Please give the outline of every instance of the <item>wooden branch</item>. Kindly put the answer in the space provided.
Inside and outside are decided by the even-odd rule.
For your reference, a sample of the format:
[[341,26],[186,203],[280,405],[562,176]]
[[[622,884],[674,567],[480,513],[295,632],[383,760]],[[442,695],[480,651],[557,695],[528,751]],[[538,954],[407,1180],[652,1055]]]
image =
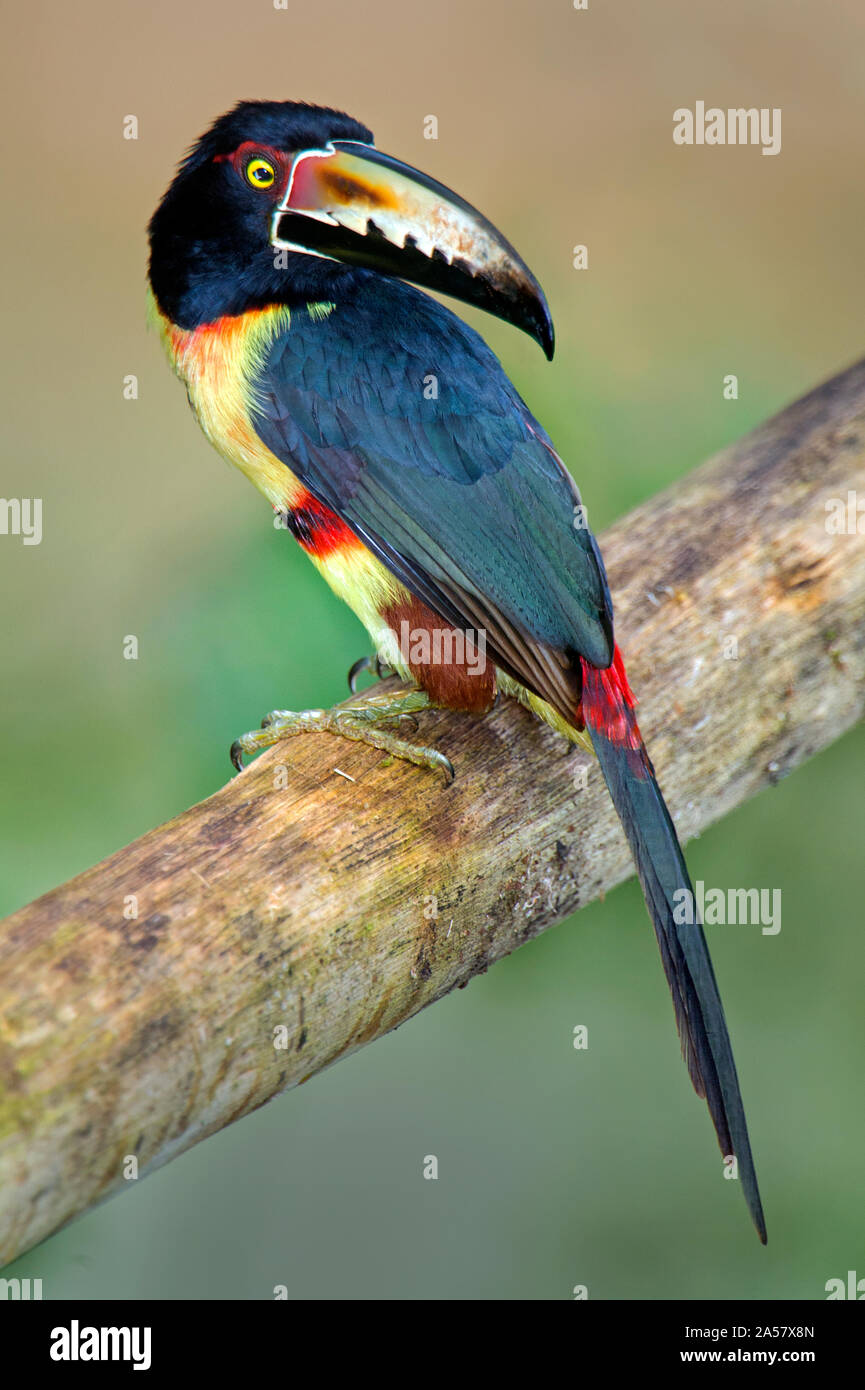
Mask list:
[[[421,717],[422,738],[449,753],[458,774],[454,783],[327,735],[303,736],[270,752],[211,798],[7,919],[0,934],[0,1257],[6,1261],[124,1184],[125,1158],[135,1154],[142,1174],[389,1030],[632,872],[630,858],[597,767],[509,700],[484,720],[437,712]],[[827,503],[865,500],[865,362],[813,392],[675,488],[642,506],[603,537],[622,648],[641,704],[641,723],[682,837],[691,836],[828,744],[861,715],[865,698],[865,535],[829,532]]]

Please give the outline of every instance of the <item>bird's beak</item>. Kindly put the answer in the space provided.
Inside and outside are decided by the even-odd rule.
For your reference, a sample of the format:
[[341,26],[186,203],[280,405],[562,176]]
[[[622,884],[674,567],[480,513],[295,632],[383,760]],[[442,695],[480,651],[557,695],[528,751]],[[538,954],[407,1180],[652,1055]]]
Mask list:
[[312,253],[389,274],[475,305],[521,328],[535,338],[551,360],[554,348],[554,329],[542,289],[516,251],[478,211],[437,181],[365,143],[333,140],[325,149],[303,151],[295,157],[283,200],[274,213],[271,240],[275,248]]

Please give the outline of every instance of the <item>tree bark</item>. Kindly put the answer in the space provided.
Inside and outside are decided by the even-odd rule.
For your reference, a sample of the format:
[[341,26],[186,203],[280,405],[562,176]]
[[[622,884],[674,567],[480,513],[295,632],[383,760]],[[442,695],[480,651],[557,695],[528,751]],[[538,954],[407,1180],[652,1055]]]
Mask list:
[[[449,789],[439,777],[326,734],[299,737],[270,751],[213,796],[7,919],[0,934],[0,1260],[7,1261],[124,1184],[135,1157],[141,1175],[397,1025],[633,872],[631,860],[597,766],[510,700],[482,720],[439,711],[420,716],[420,737],[450,755],[458,777]],[[617,632],[640,703],[641,725],[683,841],[814,754],[862,716],[865,695],[865,536],[856,530],[856,502],[865,509],[865,361],[820,387],[669,491],[638,508],[601,538],[617,612]],[[834,533],[842,507],[849,527]]]

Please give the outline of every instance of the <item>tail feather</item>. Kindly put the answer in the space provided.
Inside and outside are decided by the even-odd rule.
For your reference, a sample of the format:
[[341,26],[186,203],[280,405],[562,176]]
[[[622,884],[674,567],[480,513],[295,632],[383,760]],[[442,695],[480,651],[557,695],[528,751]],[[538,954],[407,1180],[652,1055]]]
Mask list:
[[701,923],[676,922],[677,893],[687,889],[694,904],[693,889],[680,845],[633,712],[635,700],[630,690],[618,646],[611,667],[602,671],[583,661],[582,714],[606,782],[631,849],[659,945],[664,970],[671,992],[683,1053],[695,1091],[706,1099],[723,1156],[735,1155],[744,1196],[761,1241],[766,1243],[766,1230],[737,1075],[719,991]]

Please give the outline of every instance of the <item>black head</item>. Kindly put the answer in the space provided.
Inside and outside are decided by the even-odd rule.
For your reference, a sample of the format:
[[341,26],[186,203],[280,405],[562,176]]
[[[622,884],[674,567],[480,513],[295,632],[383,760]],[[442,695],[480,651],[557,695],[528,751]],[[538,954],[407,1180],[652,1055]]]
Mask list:
[[553,330],[542,291],[515,251],[481,214],[438,182],[375,149],[370,129],[339,111],[297,102],[243,102],[214,123],[185,158],[150,223],[150,282],[161,311],[183,329],[275,303],[296,304],[337,298],[372,271],[409,280],[487,309],[531,333],[552,357]]

